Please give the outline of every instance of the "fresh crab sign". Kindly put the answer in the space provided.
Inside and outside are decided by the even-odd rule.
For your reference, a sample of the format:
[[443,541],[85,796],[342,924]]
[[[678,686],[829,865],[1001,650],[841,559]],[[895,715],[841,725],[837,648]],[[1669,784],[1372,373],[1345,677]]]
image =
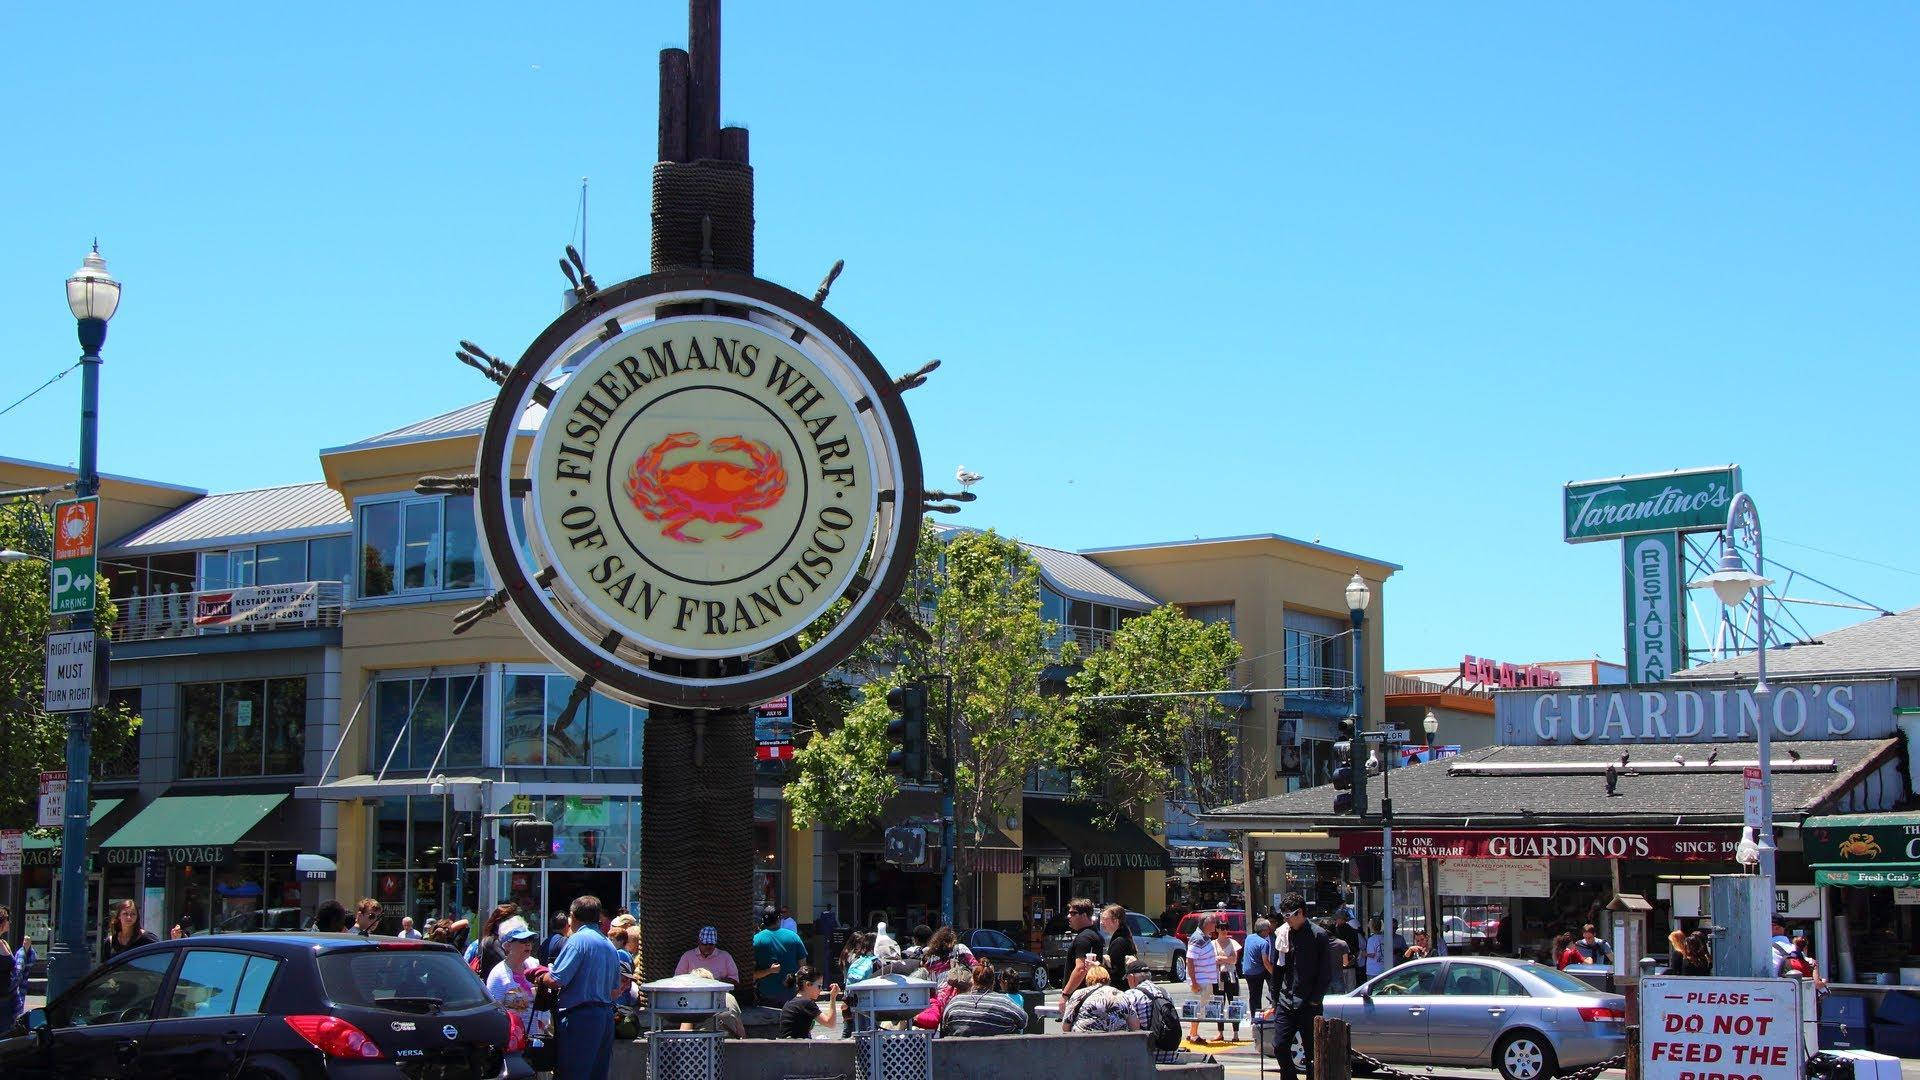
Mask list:
[[[590,294],[549,327],[510,371],[501,365],[502,388],[482,440],[476,490],[490,564],[515,617],[549,656],[596,687],[635,702],[708,707],[747,706],[795,689],[838,663],[892,609],[912,563],[924,504],[917,445],[899,392],[918,378],[890,379],[856,336],[816,303],[757,277],[714,271],[652,274]],[[515,452],[518,435],[536,417],[537,431],[524,460]]]

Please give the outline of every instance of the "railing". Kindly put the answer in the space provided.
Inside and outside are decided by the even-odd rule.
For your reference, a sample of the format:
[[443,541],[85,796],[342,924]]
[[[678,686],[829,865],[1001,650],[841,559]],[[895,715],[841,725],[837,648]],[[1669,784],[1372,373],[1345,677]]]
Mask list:
[[1333,700],[1345,700],[1351,695],[1348,689],[1352,684],[1352,674],[1350,668],[1289,663],[1284,666],[1284,685],[1289,688],[1300,688],[1295,696],[1306,698]]
[[119,599],[113,640],[129,642],[184,638],[213,634],[262,632],[276,630],[340,627],[344,588],[340,581],[314,581],[224,589],[178,590]]
[[1382,689],[1386,695],[1413,694],[1432,694],[1442,692],[1470,697],[1491,698],[1492,692],[1480,685],[1466,685],[1455,682],[1444,684],[1386,672],[1383,676]]
[[1069,640],[1075,642],[1082,653],[1102,650],[1110,646],[1114,634],[1113,630],[1087,626],[1061,625],[1057,641],[1062,642]]

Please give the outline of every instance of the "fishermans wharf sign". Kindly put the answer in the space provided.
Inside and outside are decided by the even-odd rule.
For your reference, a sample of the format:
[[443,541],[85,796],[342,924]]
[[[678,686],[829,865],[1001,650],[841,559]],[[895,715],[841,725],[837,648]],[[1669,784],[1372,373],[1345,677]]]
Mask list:
[[1732,466],[1567,483],[1563,495],[1564,538],[1567,543],[1582,543],[1650,533],[1718,530],[1723,527],[1732,497],[1741,490],[1740,467]]
[[1769,694],[1756,697],[1752,687],[1685,683],[1583,688],[1579,691],[1504,690],[1494,695],[1497,741],[1503,745],[1725,742],[1753,741],[1764,717],[1774,739],[1794,741],[1887,738],[1896,731],[1892,680],[1859,682],[1773,682]]

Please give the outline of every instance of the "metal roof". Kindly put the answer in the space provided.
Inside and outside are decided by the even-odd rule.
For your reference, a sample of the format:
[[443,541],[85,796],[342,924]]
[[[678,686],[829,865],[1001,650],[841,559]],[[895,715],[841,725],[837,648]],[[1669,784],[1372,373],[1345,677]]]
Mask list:
[[1312,549],[1345,558],[1358,559],[1368,564],[1399,571],[1405,568],[1400,564],[1276,533],[1262,533],[1210,538],[1134,544],[1085,549],[1085,554],[1093,555],[1155,549],[1266,541],[1276,541]]
[[[495,402],[495,398],[489,398],[351,443],[321,450],[322,455],[345,451],[358,451],[379,447],[482,434]],[[536,433],[545,415],[545,407],[535,404],[528,406],[521,418],[519,433],[530,435]],[[549,386],[557,387],[565,382],[565,374],[546,380]]]
[[[1149,610],[1159,606],[1161,602],[1093,561],[1077,553],[1036,545],[1016,538],[1012,538],[1031,554],[1039,566],[1043,582],[1050,588],[1067,597],[1116,606]],[[931,527],[936,534],[964,531],[983,531],[974,527],[932,522]]]
[[[1894,614],[1884,614],[1854,625],[1823,634],[1813,641],[1767,649],[1768,676],[1864,674],[1902,674],[1920,672],[1920,606]],[[1754,676],[1757,669],[1756,655],[1750,654],[1697,666],[1672,674],[1674,681],[1712,681]]]
[[[104,481],[108,480],[146,487],[198,495],[206,494],[204,489],[167,482],[139,478],[117,473],[100,472],[99,476]],[[49,463],[29,459],[0,455],[0,465],[18,466],[72,475],[77,473],[74,466]]]
[[321,481],[204,496],[104,546],[103,554],[122,556],[202,549],[237,540],[292,539],[309,536],[342,535],[351,531],[351,515],[341,495]]

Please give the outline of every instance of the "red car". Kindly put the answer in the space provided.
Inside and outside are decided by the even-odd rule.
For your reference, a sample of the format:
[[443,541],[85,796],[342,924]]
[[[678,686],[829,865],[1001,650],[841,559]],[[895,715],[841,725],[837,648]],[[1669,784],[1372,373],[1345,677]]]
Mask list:
[[1211,911],[1205,910],[1190,913],[1183,917],[1176,929],[1176,934],[1183,942],[1189,940],[1198,927],[1201,918],[1210,915],[1223,924],[1223,931],[1243,945],[1248,929],[1244,909],[1216,909]]

